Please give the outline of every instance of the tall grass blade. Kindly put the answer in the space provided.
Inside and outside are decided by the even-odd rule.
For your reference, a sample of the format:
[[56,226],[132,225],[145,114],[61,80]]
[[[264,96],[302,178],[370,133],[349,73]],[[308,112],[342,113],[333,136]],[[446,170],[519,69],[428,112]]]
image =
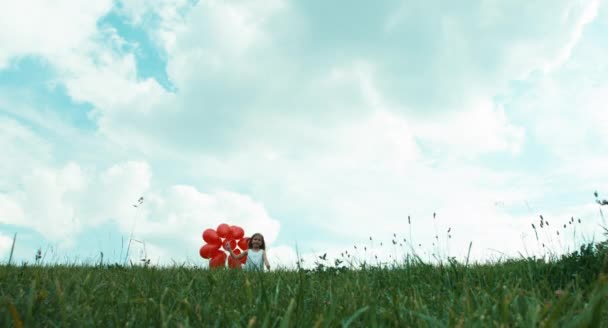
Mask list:
[[369,306],[364,306],[366,307],[361,308],[354,313],[350,318],[342,323],[342,327],[345,328],[349,327],[352,322],[369,309]]
[[472,241],[470,241],[470,244],[469,244],[467,256],[465,266],[468,266],[470,255],[471,250],[472,246]]
[[12,261],[14,250],[17,234],[16,232],[14,235],[14,237],[12,243],[11,249],[9,257],[8,264],[10,266]]

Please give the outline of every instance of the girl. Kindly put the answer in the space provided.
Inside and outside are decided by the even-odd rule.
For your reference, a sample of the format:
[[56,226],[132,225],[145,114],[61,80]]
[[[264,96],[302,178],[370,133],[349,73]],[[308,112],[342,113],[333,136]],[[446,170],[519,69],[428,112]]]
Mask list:
[[233,251],[228,243],[226,243],[225,248],[230,254],[234,259],[238,260],[247,255],[247,257],[244,269],[248,271],[263,271],[263,265],[265,265],[268,270],[270,270],[270,266],[265,250],[265,243],[263,235],[259,233],[254,233],[251,237],[248,242],[248,249],[237,255]]

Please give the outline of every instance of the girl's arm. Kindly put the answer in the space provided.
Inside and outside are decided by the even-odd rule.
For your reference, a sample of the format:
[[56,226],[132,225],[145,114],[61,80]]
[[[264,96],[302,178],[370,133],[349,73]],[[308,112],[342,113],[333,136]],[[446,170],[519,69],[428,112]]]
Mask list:
[[227,249],[232,257],[237,260],[238,260],[247,255],[248,250],[245,250],[239,254],[235,254],[228,243],[225,245],[225,249]]
[[269,262],[267,258],[267,254],[265,250],[263,254],[263,259],[266,267],[269,271],[270,270],[270,266]]

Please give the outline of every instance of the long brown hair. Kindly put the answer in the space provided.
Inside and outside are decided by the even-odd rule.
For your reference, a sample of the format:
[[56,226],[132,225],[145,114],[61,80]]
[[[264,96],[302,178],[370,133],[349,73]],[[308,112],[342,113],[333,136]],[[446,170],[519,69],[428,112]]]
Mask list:
[[265,250],[265,243],[264,236],[260,233],[254,233],[250,238],[249,236],[248,243],[248,249],[251,249],[252,247],[252,241],[254,237],[258,236],[261,238],[262,242],[260,246],[260,250],[261,249]]

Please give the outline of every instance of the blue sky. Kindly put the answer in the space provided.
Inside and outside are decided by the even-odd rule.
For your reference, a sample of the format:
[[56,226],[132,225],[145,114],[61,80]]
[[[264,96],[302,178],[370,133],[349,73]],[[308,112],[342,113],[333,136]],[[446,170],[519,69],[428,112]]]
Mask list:
[[[271,261],[287,266],[294,262],[298,251],[305,259],[326,252],[333,258],[356,244],[370,249],[361,258],[377,255],[385,261],[412,251],[408,246],[388,246],[395,237],[407,240],[419,255],[463,258],[473,240],[472,256],[478,260],[544,253],[543,242],[558,254],[601,235],[601,217],[592,192],[608,195],[608,109],[608,67],[604,59],[608,53],[608,5],[600,0],[503,1],[413,2],[396,0],[376,2],[260,0],[234,1],[95,1],[63,0],[58,3],[27,1],[9,4],[0,14],[0,187],[0,256],[7,259],[14,232],[17,236],[15,259],[31,261],[38,248],[48,252],[47,262],[95,261],[101,252],[111,261],[118,260],[131,233],[146,245],[145,255],[156,263],[184,262],[205,265],[198,255],[202,231],[223,222],[244,226],[246,233],[262,232],[270,245]],[[541,214],[552,224],[536,240],[531,226]],[[139,243],[130,256],[135,262],[145,254]],[[141,195],[146,200],[138,209],[132,206]],[[582,219],[580,224],[568,224],[571,217]]]

